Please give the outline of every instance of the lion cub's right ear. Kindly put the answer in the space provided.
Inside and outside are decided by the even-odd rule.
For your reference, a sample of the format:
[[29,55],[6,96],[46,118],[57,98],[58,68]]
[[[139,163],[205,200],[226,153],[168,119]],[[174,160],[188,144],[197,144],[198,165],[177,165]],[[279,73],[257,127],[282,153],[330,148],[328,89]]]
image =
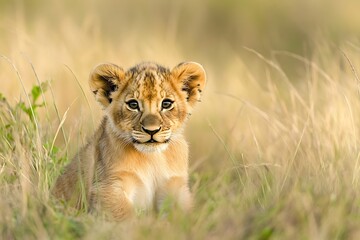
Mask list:
[[94,94],[96,99],[104,109],[112,102],[112,93],[120,88],[124,83],[125,74],[122,68],[114,64],[109,64],[101,64],[95,67],[95,69],[91,72],[89,80],[90,89]]

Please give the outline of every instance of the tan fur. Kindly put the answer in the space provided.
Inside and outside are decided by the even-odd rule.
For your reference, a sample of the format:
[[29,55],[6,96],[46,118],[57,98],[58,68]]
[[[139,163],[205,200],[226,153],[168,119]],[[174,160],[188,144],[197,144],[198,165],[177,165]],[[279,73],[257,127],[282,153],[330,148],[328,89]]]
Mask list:
[[187,210],[191,208],[191,196],[188,185],[188,146],[183,136],[183,127],[194,106],[200,99],[201,92],[204,88],[206,79],[204,70],[201,65],[193,62],[181,63],[172,70],[150,63],[142,63],[126,71],[113,64],[103,64],[96,67],[90,75],[89,84],[97,100],[104,110],[105,116],[100,126],[86,146],[81,149],[57,180],[53,189],[54,194],[58,199],[63,199],[80,208],[88,206],[95,209],[100,209],[116,219],[121,220],[132,215],[137,211],[145,211],[154,207],[159,210],[165,199],[170,198],[175,200],[182,209]]

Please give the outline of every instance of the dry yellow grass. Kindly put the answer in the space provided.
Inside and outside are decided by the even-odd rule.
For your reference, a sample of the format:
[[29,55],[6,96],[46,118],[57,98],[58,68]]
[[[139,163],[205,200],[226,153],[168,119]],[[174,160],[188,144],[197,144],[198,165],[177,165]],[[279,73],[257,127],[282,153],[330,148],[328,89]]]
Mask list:
[[[359,16],[356,11],[360,4],[356,1],[305,1],[298,3],[282,0],[270,1],[186,1],[182,2],[144,1],[126,3],[107,1],[98,2],[46,1],[29,1],[0,2],[0,91],[7,101],[0,101],[0,239],[70,239],[74,238],[95,239],[107,238],[160,239],[358,239],[360,235],[359,185],[360,181],[360,73]],[[187,131],[191,156],[191,183],[195,198],[195,211],[188,216],[170,208],[166,220],[154,214],[140,216],[135,223],[112,223],[89,214],[68,209],[50,198],[49,189],[60,170],[97,126],[102,114],[92,97],[87,85],[88,74],[95,65],[105,61],[114,62],[126,68],[144,60],[155,61],[171,67],[183,60],[192,60],[202,63],[207,71],[209,82],[202,102],[191,118]],[[16,105],[22,101],[28,106],[27,93],[40,82],[49,82],[49,88],[44,94],[46,105],[37,109],[37,117],[34,122]]]

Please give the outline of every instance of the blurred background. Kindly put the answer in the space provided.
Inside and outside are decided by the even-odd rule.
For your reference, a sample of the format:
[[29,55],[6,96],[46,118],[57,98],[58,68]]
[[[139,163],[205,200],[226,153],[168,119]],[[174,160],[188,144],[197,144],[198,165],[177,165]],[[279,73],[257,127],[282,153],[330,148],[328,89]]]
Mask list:
[[[297,89],[306,89],[305,78],[306,67],[299,61],[286,55],[318,60],[319,67],[334,52],[341,57],[341,49],[350,49],[355,55],[359,53],[360,21],[360,1],[354,0],[339,1],[333,0],[322,1],[318,0],[291,1],[287,0],[203,0],[163,1],[159,0],[115,1],[31,0],[16,0],[10,1],[0,0],[0,71],[1,93],[12,103],[24,98],[24,92],[29,92],[37,82],[50,81],[52,90],[45,94],[57,107],[60,116],[67,112],[65,126],[69,135],[69,141],[81,132],[84,137],[89,135],[101,118],[102,112],[93,99],[87,84],[88,74],[95,65],[102,62],[113,62],[123,67],[128,68],[142,61],[155,61],[170,68],[183,61],[196,61],[204,65],[208,75],[208,85],[202,102],[195,113],[188,129],[190,141],[194,146],[192,153],[195,159],[207,159],[204,153],[210,148],[223,159],[224,151],[221,141],[236,152],[239,146],[246,148],[242,143],[257,132],[263,136],[267,126],[266,122],[257,124],[251,131],[247,130],[255,115],[260,117],[262,109],[266,112],[270,105],[268,93],[269,81],[275,84],[280,95],[284,97],[284,105],[291,101],[291,96],[286,95],[289,91],[288,81]],[[45,121],[50,121],[56,130],[60,120],[55,117],[55,111],[50,108],[47,113],[50,117]],[[285,70],[278,71],[268,64],[278,65]],[[244,113],[244,104],[253,110]],[[327,63],[327,67],[338,64],[335,62]],[[200,139],[208,139],[205,145]],[[281,80],[286,73],[286,81]]]
[[[0,232],[4,239],[47,239],[51,238],[70,239],[89,235],[89,239],[130,238],[141,236],[148,240],[150,231],[154,239],[264,239],[302,239],[360,239],[360,192],[360,41],[360,0],[133,0],[0,0],[0,193]],[[142,61],[153,61],[170,68],[184,61],[197,61],[205,67],[208,79],[202,102],[198,104],[186,128],[186,138],[190,144],[190,185],[195,197],[195,207],[192,216],[165,223],[158,217],[139,222],[140,226],[109,227],[107,222],[99,223],[77,213],[65,214],[61,206],[48,202],[49,189],[61,169],[98,126],[103,114],[88,88],[88,76],[93,67],[102,62],[113,62],[126,69]],[[37,105],[45,100],[46,105],[37,108],[38,122],[37,128],[28,107],[28,93],[32,97],[37,96]],[[32,88],[41,82],[49,83],[45,95],[40,97],[39,88]],[[12,107],[7,106],[4,96]]]

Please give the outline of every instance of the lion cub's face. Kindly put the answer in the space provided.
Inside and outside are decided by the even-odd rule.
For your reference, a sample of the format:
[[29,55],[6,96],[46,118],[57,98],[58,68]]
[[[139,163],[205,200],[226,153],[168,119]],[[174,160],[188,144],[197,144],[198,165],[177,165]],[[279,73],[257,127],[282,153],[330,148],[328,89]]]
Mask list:
[[134,144],[135,148],[142,152],[152,152],[165,150],[170,141],[176,141],[177,135],[181,134],[183,125],[195,104],[200,100],[200,96],[205,84],[205,72],[201,65],[193,62],[189,62],[180,64],[171,70],[155,64],[145,63],[136,66],[125,72],[123,69],[113,64],[102,64],[96,67],[90,76],[90,87],[94,94],[98,102],[102,105],[109,120],[112,128],[117,137],[129,144]]

